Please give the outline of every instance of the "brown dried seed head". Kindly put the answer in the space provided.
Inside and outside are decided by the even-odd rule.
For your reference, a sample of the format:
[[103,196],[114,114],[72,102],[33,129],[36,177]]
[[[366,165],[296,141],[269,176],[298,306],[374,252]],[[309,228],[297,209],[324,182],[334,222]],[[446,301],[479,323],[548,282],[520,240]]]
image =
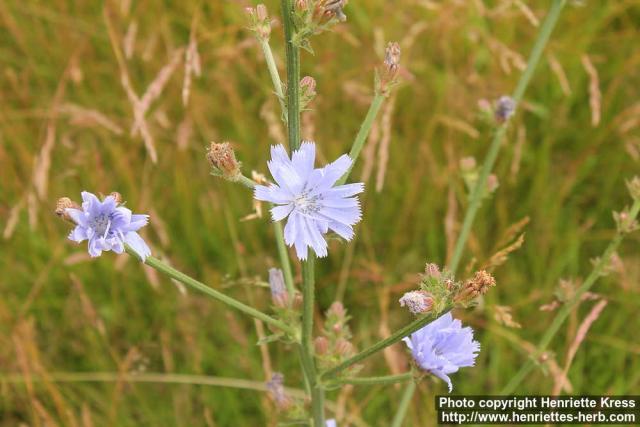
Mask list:
[[228,142],[220,143],[212,142],[207,151],[207,158],[211,165],[222,173],[225,178],[236,178],[240,173],[240,164],[236,159],[234,150]]
[[495,286],[496,284],[495,278],[485,270],[477,271],[473,278],[466,281],[461,291],[455,298],[455,302],[467,302],[487,293],[490,288]]
[[68,208],[80,209],[80,206],[67,197],[63,197],[57,200],[55,211],[55,214],[61,218],[65,220],[70,222],[74,222],[67,212]]
[[118,192],[112,192],[108,195],[113,197],[115,201],[118,205],[122,204],[123,200],[122,195]]

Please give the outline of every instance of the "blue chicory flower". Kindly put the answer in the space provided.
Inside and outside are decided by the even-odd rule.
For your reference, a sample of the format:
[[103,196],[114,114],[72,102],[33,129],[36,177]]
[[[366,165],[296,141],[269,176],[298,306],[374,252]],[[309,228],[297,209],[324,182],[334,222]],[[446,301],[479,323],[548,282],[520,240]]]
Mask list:
[[79,243],[88,239],[88,252],[93,257],[100,256],[102,252],[111,250],[117,253],[123,253],[125,243],[129,245],[140,257],[143,262],[151,253],[150,249],[137,232],[142,227],[148,223],[148,215],[134,214],[129,209],[119,205],[115,197],[110,194],[101,201],[93,194],[85,191],[82,195],[82,209],[67,208],[66,212],[69,217],[76,225],[69,235],[69,239]]
[[411,351],[414,359],[421,368],[431,373],[446,382],[451,393],[453,386],[448,374],[457,372],[460,368],[474,366],[475,360],[480,349],[480,344],[473,340],[473,330],[469,327],[462,327],[460,320],[453,319],[450,311],[414,333],[408,338],[403,339]]
[[355,183],[343,185],[335,185],[338,180],[347,172],[352,164],[352,160],[348,155],[343,155],[323,168],[314,168],[316,148],[314,142],[303,142],[299,150],[293,151],[290,159],[283,145],[271,146],[271,160],[267,164],[276,183],[269,186],[256,185],[254,195],[257,200],[270,202],[277,205],[271,209],[273,221],[279,221],[288,217],[284,232],[285,242],[290,246],[295,246],[298,259],[307,260],[308,246],[313,249],[317,256],[324,258],[327,254],[327,243],[323,235],[330,230],[349,241],[354,235],[353,226],[362,219],[359,201],[355,196],[364,190],[364,183]]

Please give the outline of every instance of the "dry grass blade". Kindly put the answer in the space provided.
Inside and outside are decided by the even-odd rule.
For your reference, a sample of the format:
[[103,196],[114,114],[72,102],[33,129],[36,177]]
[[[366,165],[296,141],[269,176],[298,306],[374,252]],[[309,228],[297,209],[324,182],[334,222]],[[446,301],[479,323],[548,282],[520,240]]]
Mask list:
[[507,246],[499,250],[491,256],[487,262],[480,269],[490,270],[505,263],[508,258],[509,254],[517,250],[522,246],[524,242],[524,238],[525,234],[523,233],[518,236],[516,240]]
[[58,112],[68,115],[71,124],[78,126],[91,127],[96,126],[100,126],[112,132],[117,135],[123,135],[123,129],[104,114],[97,110],[93,109],[89,109],[75,104],[68,103],[59,107]]
[[518,329],[521,328],[521,324],[514,320],[512,313],[512,308],[508,306],[501,306],[497,305],[493,307],[494,311],[494,317],[497,322],[501,324],[510,328],[514,328]]
[[136,21],[132,21],[129,25],[123,41],[123,46],[124,54],[127,59],[130,59],[133,55],[135,44],[137,34],[138,26]]
[[378,169],[376,179],[376,191],[379,192],[383,189],[386,172],[389,159],[389,152],[391,141],[391,135],[392,119],[395,106],[396,96],[394,91],[394,93],[387,102],[384,108],[381,121],[381,126],[382,134],[378,151]]
[[558,60],[555,55],[549,53],[548,58],[551,69],[558,79],[561,89],[566,97],[572,93],[568,78],[561,64]]
[[197,77],[201,76],[201,63],[198,51],[198,46],[196,37],[197,15],[193,19],[190,34],[189,43],[185,53],[185,65],[183,86],[182,93],[182,100],[185,107],[188,103],[190,94],[192,79],[193,75]]
[[582,64],[589,77],[589,101],[591,112],[591,123],[594,128],[599,125],[601,118],[601,99],[602,97],[599,86],[599,80],[598,73],[591,60],[588,55],[584,54],[581,58]]
[[20,213],[24,205],[25,201],[26,200],[22,199],[12,207],[9,214],[3,233],[3,239],[7,240],[10,239],[14,232],[18,222]]
[[584,319],[580,325],[570,346],[566,356],[565,365],[561,376],[556,377],[552,394],[557,396],[564,385],[565,381],[567,381],[567,375],[573,360],[580,346],[584,340],[591,326],[598,318],[608,303],[608,300],[602,300],[595,304],[589,313]]
[[539,25],[539,21],[538,19],[528,6],[521,1],[523,0],[514,0],[514,3],[517,7],[532,25],[533,26],[537,28]]

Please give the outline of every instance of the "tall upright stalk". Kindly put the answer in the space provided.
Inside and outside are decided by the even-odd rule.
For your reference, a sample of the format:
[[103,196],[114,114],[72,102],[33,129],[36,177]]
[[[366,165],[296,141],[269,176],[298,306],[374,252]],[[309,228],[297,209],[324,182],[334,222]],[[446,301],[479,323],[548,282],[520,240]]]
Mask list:
[[[302,263],[303,275],[303,299],[302,330],[300,346],[300,354],[304,375],[311,392],[311,402],[313,418],[313,426],[318,427],[324,427],[324,389],[318,381],[314,359],[313,344],[314,282],[314,255],[311,253],[306,261]],[[292,17],[293,7],[291,0],[282,0],[282,12],[284,27],[286,48],[287,85],[286,98],[288,137],[290,151],[297,150],[300,146],[300,116],[299,93],[300,71],[300,56],[299,47],[294,44],[293,39],[295,29]]]
[[[485,192],[487,181],[497,158],[504,135],[506,131],[508,122],[499,126],[496,130],[478,179],[470,198],[470,203],[465,215],[462,227],[455,246],[453,255],[449,265],[449,270],[455,273],[458,267],[476,215],[482,201],[482,197]],[[552,5],[539,31],[525,70],[518,82],[512,97],[517,105],[521,100],[527,88],[540,59],[544,49],[557,22],[561,11],[567,0],[554,0]]]
[[[573,297],[569,302],[565,303],[557,313],[550,326],[545,332],[535,351],[500,393],[506,395],[513,393],[518,385],[523,381],[526,376],[534,367],[536,362],[542,355],[557,333],[564,322],[579,302],[584,294],[594,285],[598,278],[602,276],[603,271],[610,262],[613,255],[624,237],[624,233],[618,232],[616,236],[610,243],[591,272],[582,285],[578,288]],[[629,216],[631,221],[635,220],[640,210],[640,201],[636,200],[629,212]]]
[[[458,267],[476,215],[481,203],[488,179],[497,158],[504,135],[506,131],[508,122],[505,122],[496,129],[495,133],[475,187],[471,195],[469,206],[465,214],[462,227],[455,246],[453,255],[448,268],[454,275]],[[528,61],[526,69],[520,78],[512,97],[516,105],[521,100],[537,66],[543,51],[558,20],[561,11],[565,4],[566,0],[554,0],[552,5],[539,32]],[[394,427],[402,425],[407,410],[401,407],[398,411],[394,420]],[[407,389],[406,393],[410,395],[408,400],[414,392]]]
[[292,17],[293,11],[292,0],[281,0],[285,36],[286,54],[287,82],[287,113],[288,135],[289,146],[290,150],[295,150],[299,148],[300,144],[300,117],[299,94],[300,70],[300,48],[294,44],[293,39],[295,29]]

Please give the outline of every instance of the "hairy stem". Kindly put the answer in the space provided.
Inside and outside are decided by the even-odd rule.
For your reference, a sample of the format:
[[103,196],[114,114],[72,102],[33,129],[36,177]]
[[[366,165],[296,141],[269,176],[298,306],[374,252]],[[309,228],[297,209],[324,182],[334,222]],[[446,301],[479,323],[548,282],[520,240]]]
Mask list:
[[268,39],[261,38],[259,37],[258,39],[262,49],[268,69],[274,88],[275,93],[278,99],[282,111],[282,115],[286,118],[286,114],[287,110],[285,102],[285,95],[283,91],[283,87],[275,61]]
[[[535,351],[516,374],[499,394],[507,395],[513,393],[518,385],[523,381],[526,376],[533,368],[536,362],[544,352],[560,329],[562,325],[579,302],[582,296],[591,289],[596,282],[598,278],[602,276],[604,270],[609,264],[614,253],[624,237],[624,233],[618,232],[616,236],[609,244],[589,275],[584,282],[578,289],[573,297],[569,302],[565,303],[557,313],[550,326],[546,330]],[[631,220],[635,220],[640,210],[640,201],[635,201],[629,213]]]
[[288,133],[289,146],[290,150],[297,150],[300,145],[300,119],[299,96],[300,66],[300,55],[299,48],[294,44],[293,39],[295,29],[292,17],[293,11],[292,0],[281,0],[286,46],[287,89],[286,97]]
[[[371,346],[355,355],[323,373],[321,378],[328,379],[335,377],[341,371],[359,362],[377,352],[399,341],[403,338],[418,330],[435,318],[433,313],[417,319],[395,332],[391,336],[379,341]],[[447,311],[452,307],[448,306],[442,311]]]
[[336,185],[343,185],[347,180],[370,132],[372,126],[386,96],[376,93],[362,124],[354,141],[351,149],[349,153],[349,156],[353,161],[348,171],[337,181]]
[[310,252],[308,259],[302,264],[303,282],[303,307],[302,320],[301,355],[305,372],[311,391],[314,426],[324,427],[324,390],[318,382],[314,358],[313,341],[312,339],[313,333],[314,300],[315,286],[314,267],[315,263],[315,256]]
[[[449,268],[454,274],[458,267],[476,215],[481,203],[486,187],[488,178],[492,170],[498,155],[502,140],[507,128],[506,123],[497,128],[476,184],[471,194],[469,206],[465,214],[460,234],[457,240]],[[528,61],[526,69],[520,78],[512,97],[516,104],[521,100],[538,64],[543,51],[558,20],[561,11],[565,4],[566,0],[554,0],[552,5],[539,31]]]
[[410,382],[406,387],[401,399],[400,403],[395,416],[392,422],[391,427],[399,427],[402,425],[412,398],[415,391],[416,386],[415,382]]
[[[296,333],[295,329],[278,320],[273,318],[262,312],[216,290],[204,284],[177,270],[165,263],[154,257],[150,256],[143,262],[147,265],[179,282],[196,289],[219,301],[244,313],[254,318],[259,319],[281,330],[292,334]],[[126,252],[131,255],[139,259],[139,255],[130,247],[125,245]]]

